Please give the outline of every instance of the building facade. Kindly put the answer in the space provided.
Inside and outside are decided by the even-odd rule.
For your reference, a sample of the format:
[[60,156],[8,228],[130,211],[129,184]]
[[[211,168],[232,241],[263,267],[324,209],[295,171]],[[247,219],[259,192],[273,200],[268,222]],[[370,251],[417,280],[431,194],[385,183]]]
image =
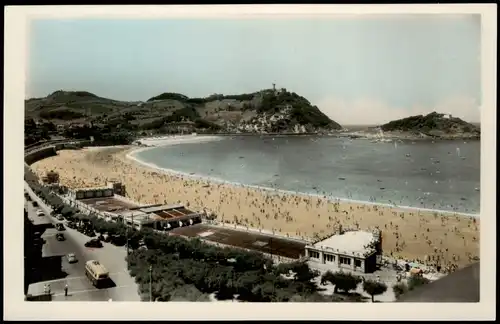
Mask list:
[[319,263],[332,265],[332,268],[347,269],[354,271],[366,273],[370,273],[375,271],[377,267],[377,261],[378,257],[381,253],[381,248],[380,235],[376,233],[361,231],[348,231],[348,232],[337,234],[328,238],[305,247],[305,254],[308,259]]

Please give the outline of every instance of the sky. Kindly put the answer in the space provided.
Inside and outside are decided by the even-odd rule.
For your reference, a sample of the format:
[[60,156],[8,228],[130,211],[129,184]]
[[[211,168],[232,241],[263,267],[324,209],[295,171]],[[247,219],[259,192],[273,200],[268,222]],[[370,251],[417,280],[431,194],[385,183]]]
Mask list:
[[192,97],[204,97],[214,93],[231,94],[248,93],[271,87],[284,88],[304,96],[332,119],[342,124],[376,124],[413,115],[433,112],[450,113],[471,122],[480,121],[481,90],[480,73],[481,24],[479,15],[419,15],[368,16],[344,18],[262,19],[232,20],[228,19],[98,20],[87,19],[71,20],[31,20],[28,45],[26,98],[43,97],[57,90],[71,90],[88,91],[100,96],[120,100],[141,101],[164,92],[176,92]]

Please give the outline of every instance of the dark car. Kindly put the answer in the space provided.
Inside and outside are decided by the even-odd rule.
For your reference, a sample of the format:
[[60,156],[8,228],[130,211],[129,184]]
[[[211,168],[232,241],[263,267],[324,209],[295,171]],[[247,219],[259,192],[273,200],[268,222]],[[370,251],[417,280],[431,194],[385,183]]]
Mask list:
[[78,228],[77,227],[76,223],[72,222],[68,222],[70,223],[67,223],[67,227],[71,228],[72,229]]
[[103,247],[103,246],[100,240],[96,239],[91,239],[91,240],[85,243],[84,246],[86,247],[95,248],[99,248]]
[[61,223],[57,223],[55,226],[55,228],[59,231],[64,231],[65,229],[64,225]]
[[87,228],[83,230],[82,233],[87,236],[91,237],[95,237],[96,235],[95,231],[91,228]]
[[57,233],[56,235],[56,239],[59,241],[64,241],[65,239],[64,235],[61,233]]
[[121,235],[112,235],[110,239],[110,241],[113,245],[120,246],[124,246],[126,243],[126,237],[125,237]]
[[32,202],[33,207],[38,207],[38,203],[35,201]]

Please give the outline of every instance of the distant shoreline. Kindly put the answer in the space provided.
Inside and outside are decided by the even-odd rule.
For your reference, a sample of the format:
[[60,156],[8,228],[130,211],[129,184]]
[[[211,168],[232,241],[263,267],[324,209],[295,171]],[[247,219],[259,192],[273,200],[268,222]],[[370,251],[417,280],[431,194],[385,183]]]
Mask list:
[[[323,133],[196,133],[196,136],[247,136],[270,137],[280,137],[289,136],[302,137],[313,136],[328,137],[345,138],[369,140],[378,139],[403,140],[412,141],[448,141],[459,140],[480,141],[480,137],[473,136],[447,137],[425,137],[405,135],[400,135],[385,133],[383,137],[375,134],[361,134],[353,132],[340,132],[336,133],[331,133],[327,134]],[[193,135],[173,134],[159,134],[159,137],[187,136],[191,136]],[[149,139],[154,137],[137,138],[137,140]]]

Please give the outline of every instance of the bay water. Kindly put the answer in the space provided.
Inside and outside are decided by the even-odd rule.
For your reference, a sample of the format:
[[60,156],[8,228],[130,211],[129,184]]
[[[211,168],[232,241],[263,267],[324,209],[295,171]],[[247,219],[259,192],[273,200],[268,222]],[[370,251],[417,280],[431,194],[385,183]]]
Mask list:
[[351,200],[471,214],[480,214],[480,141],[453,140],[433,141],[425,140],[376,143],[366,139],[355,139],[315,136],[223,136],[220,140],[200,143],[189,143],[151,148],[134,153],[135,158],[163,169],[174,170],[183,174],[214,179],[234,183]]

